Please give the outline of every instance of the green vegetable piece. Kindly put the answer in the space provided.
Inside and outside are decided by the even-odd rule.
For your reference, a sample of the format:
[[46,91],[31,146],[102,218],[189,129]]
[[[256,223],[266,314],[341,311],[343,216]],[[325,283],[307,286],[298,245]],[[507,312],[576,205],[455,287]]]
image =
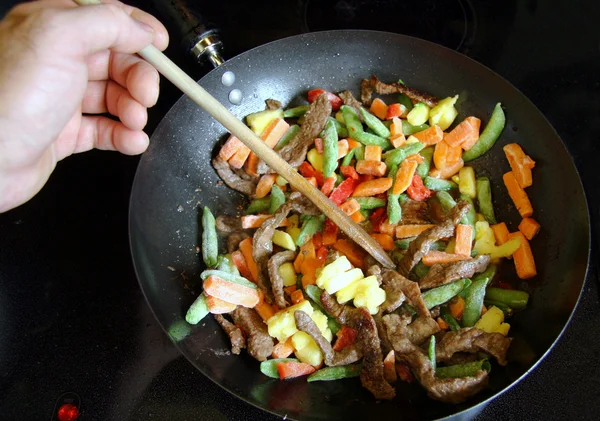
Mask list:
[[496,224],[497,222],[495,216],[492,200],[491,191],[491,187],[490,180],[486,177],[479,177],[476,181],[476,186],[477,198],[480,212],[484,215],[485,219],[491,224]]
[[384,138],[389,138],[391,134],[389,129],[385,126],[379,118],[372,114],[362,107],[361,106],[360,112],[366,125],[377,135]]
[[427,175],[423,181],[425,186],[426,187],[431,190],[438,191],[446,191],[458,188],[458,185],[452,181],[448,180],[434,178]]
[[441,240],[438,240],[431,245],[430,250],[439,251],[445,251],[446,247],[447,247],[447,243]]
[[[328,118],[327,122],[331,121],[335,126],[338,138],[344,138],[348,137],[348,131],[346,127],[343,123],[332,117],[328,117]],[[319,137],[323,138],[325,130],[325,129],[320,133]]]
[[355,154],[356,148],[352,148],[343,159],[341,165],[342,166],[346,166],[350,165],[353,158]]
[[486,270],[475,275],[472,280],[473,282],[478,281],[482,279],[486,280],[488,285],[489,285],[495,276],[497,271],[497,265],[493,264],[490,264]]
[[430,268],[427,266],[421,261],[419,261],[415,266],[413,270],[414,273],[419,279],[423,277],[429,272]]
[[398,103],[399,103],[407,108],[408,111],[411,111],[414,106],[412,102],[409,97],[405,94],[401,94],[398,94]]
[[433,370],[435,370],[437,365],[436,362],[436,353],[435,349],[436,345],[436,340],[434,335],[431,335],[431,336],[428,349],[428,354]]
[[344,181],[343,175],[342,177],[340,174],[336,174],[336,180],[335,185],[336,187]]
[[340,366],[332,367],[326,367],[319,370],[308,376],[307,380],[308,382],[321,381],[326,381],[337,380],[346,378],[359,377],[362,366],[361,364],[353,364],[351,365]]
[[288,362],[299,362],[299,360],[292,358],[281,358],[279,359],[272,359],[261,362],[260,367],[260,371],[265,375],[269,377],[278,379],[280,378],[277,366],[279,363]]
[[252,200],[245,212],[245,214],[253,214],[265,211],[269,209],[271,203],[271,199],[270,195],[263,198],[257,199]]
[[385,162],[388,168],[390,168],[395,165],[399,165],[405,158],[409,156],[420,152],[424,148],[423,144],[419,142],[415,142],[387,152],[384,155]]
[[200,275],[201,279],[204,280],[211,276],[215,276],[224,280],[248,287],[253,289],[257,289],[257,285],[243,277],[219,270],[204,270]]
[[367,210],[374,209],[385,206],[386,204],[386,200],[372,197],[359,197],[354,199],[359,203],[359,204],[361,208]]
[[416,173],[418,175],[422,178],[425,178],[428,174],[430,170],[432,160],[434,151],[434,147],[427,147],[420,151],[420,155],[424,158],[424,161],[417,166]]
[[300,125],[291,125],[288,129],[280,139],[274,149],[276,151],[280,149],[286,145],[296,136],[300,129]]
[[361,145],[359,148],[355,148],[355,157],[357,161],[359,160],[363,160],[364,158],[365,145]]
[[484,304],[489,308],[493,306],[497,307],[498,308],[504,312],[505,316],[506,317],[510,317],[513,313],[513,309],[506,305],[506,304],[495,301],[489,300],[485,296],[484,300]]
[[392,260],[395,264],[399,264],[402,259],[403,259],[405,255],[404,251],[401,250],[397,248],[396,247],[393,251],[392,249],[392,254],[391,256]]
[[203,259],[207,267],[215,267],[218,262],[218,242],[216,230],[216,221],[209,208],[205,206],[203,210],[202,223],[203,230],[202,235],[202,253]]
[[478,140],[472,148],[464,152],[462,156],[463,160],[466,162],[476,159],[488,151],[496,142],[504,128],[506,119],[500,103],[497,103],[493,111],[488,123],[480,135]]
[[363,127],[357,114],[354,108],[350,107],[351,106],[342,105],[340,109],[348,131],[349,136],[354,139],[356,134],[356,133],[363,132]]
[[309,106],[307,105],[303,105],[292,108],[286,109],[283,113],[283,117],[286,118],[297,118],[303,116],[309,108]]
[[300,247],[306,243],[316,232],[321,230],[323,226],[325,217],[323,214],[319,216],[309,216],[304,222],[301,229],[296,241],[296,246]]
[[395,241],[395,245],[402,250],[407,250],[410,244],[416,237],[412,237],[410,238],[406,238],[398,240]]
[[273,184],[271,191],[271,200],[269,209],[269,213],[274,214],[279,208],[279,207],[285,203],[285,196],[283,192],[277,184]]
[[219,255],[218,258],[218,263],[216,269],[222,271],[236,275],[240,275],[239,271],[235,265],[229,257],[228,256],[230,255]]
[[468,195],[462,194],[459,197],[460,200],[464,200],[470,203],[471,206],[467,213],[461,218],[461,224],[468,225],[472,226],[472,237],[474,240],[476,231],[475,228],[476,218],[477,220],[474,202]]
[[485,293],[486,295],[486,287],[490,279],[484,277],[473,281],[471,285],[465,292],[465,307],[462,319],[463,326],[468,327],[474,326],[481,316],[482,309]]
[[318,309],[323,313],[328,316],[328,326],[334,335],[341,329],[341,326],[337,320],[331,317],[331,316],[324,308],[321,303],[321,298],[322,289],[315,285],[307,285],[304,290],[314,308]]
[[364,132],[356,132],[355,134],[351,135],[353,139],[361,143],[366,146],[367,145],[371,145],[380,146],[384,150],[393,148],[387,139],[376,135],[368,133],[363,131]]
[[201,293],[192,304],[188,310],[185,318],[187,323],[194,325],[198,323],[202,319],[206,316],[209,312],[206,300],[206,295],[203,293]]
[[488,300],[497,302],[505,305],[513,309],[517,310],[521,310],[525,308],[528,302],[529,297],[528,293],[524,291],[503,289],[504,288],[491,287],[487,289],[485,297]]
[[404,303],[401,307],[405,309],[407,311],[413,316],[415,316],[417,313],[416,309],[414,307],[407,303]]
[[458,322],[452,315],[449,310],[447,306],[443,306],[441,310],[441,316],[443,320],[447,323],[451,331],[457,331],[461,328]]
[[338,137],[335,125],[332,119],[327,121],[324,131],[323,136],[323,173],[325,178],[329,178],[333,175],[338,163]]
[[456,202],[452,197],[447,191],[438,191],[437,193],[436,191],[436,196],[439,201],[441,206],[444,211],[447,211],[451,209],[455,206],[456,206]]
[[179,342],[189,335],[191,333],[191,329],[190,324],[180,318],[172,323],[168,330],[168,334],[171,339],[176,342]]
[[403,134],[407,136],[417,133],[426,129],[430,127],[428,124],[414,125],[410,124],[407,120],[402,120],[402,122]]
[[440,286],[426,291],[422,293],[422,296],[427,308],[430,309],[438,305],[440,305],[448,301],[458,294],[464,289],[466,285],[467,279],[461,279],[451,283]]
[[[400,203],[398,194],[393,194],[393,188],[388,190],[387,195],[388,196],[387,209],[388,220],[390,224],[394,224],[399,222],[402,217],[402,209]],[[393,165],[390,169],[388,176],[395,182],[395,178],[398,170],[398,165]]]
[[436,376],[441,379],[448,378],[457,378],[475,376],[479,370],[491,371],[491,367],[490,363],[486,360],[481,360],[468,363],[457,365],[442,367],[437,367],[436,372]]

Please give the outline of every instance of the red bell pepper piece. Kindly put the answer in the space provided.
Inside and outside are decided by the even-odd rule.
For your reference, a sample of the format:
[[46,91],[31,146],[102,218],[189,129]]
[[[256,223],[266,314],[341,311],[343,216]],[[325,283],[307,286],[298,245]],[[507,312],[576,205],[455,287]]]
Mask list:
[[340,351],[346,347],[355,343],[357,334],[357,331],[353,329],[346,326],[342,326],[342,328],[337,335],[337,339],[333,347],[333,351]]
[[316,371],[315,367],[305,363],[289,361],[287,362],[279,362],[277,365],[278,372],[281,379],[287,379],[307,375],[311,374]]
[[512,285],[506,282],[500,282],[496,284],[496,286],[503,289],[512,290],[514,289]]
[[339,206],[353,193],[355,189],[358,184],[358,181],[351,178],[347,178],[335,188],[329,197],[331,200]]
[[319,186],[322,186],[324,182],[324,177],[322,172],[318,171],[308,162],[304,161],[298,168],[298,172],[305,178],[315,177]]
[[363,182],[372,180],[374,177],[373,175],[369,174],[360,174],[359,179],[361,183]]
[[372,221],[372,230],[377,233],[381,232],[381,226],[388,218],[387,211],[383,208],[378,208],[382,210],[382,211],[378,218],[373,220]]
[[315,250],[319,249],[323,244],[322,241],[322,236],[321,232],[316,232],[318,233],[315,233],[312,239],[313,245]]
[[315,138],[314,144],[315,142],[315,148],[316,148],[318,153],[321,154],[323,153],[323,140],[320,138]]
[[407,113],[407,109],[404,105],[397,103],[393,103],[388,106],[388,108],[386,116],[386,120],[391,120],[395,117],[406,117]]
[[307,96],[309,103],[313,103],[322,93],[326,92],[329,101],[332,107],[332,111],[338,111],[343,103],[343,101],[336,95],[330,92],[326,91],[322,89],[315,89],[310,91],[309,91]]
[[322,238],[324,246],[331,246],[336,242],[337,238],[338,227],[330,219],[326,219],[323,232]]
[[409,367],[403,363],[396,363],[396,369],[398,376],[403,381],[409,383],[413,383],[415,382],[415,378],[411,371]]
[[347,178],[352,178],[356,180],[360,178],[354,167],[350,166],[341,166],[340,169],[342,175]]
[[370,216],[371,223],[372,222],[374,222],[381,218],[384,213],[386,212],[385,208],[377,208]]
[[337,177],[330,177],[326,179],[325,180],[321,188],[322,193],[326,195],[327,197],[332,192],[335,186],[336,178]]
[[432,191],[425,187],[421,178],[419,175],[415,174],[412,181],[411,185],[408,187],[407,192],[410,198],[418,201],[422,201],[430,197],[433,193]]
[[319,261],[324,262],[325,262],[329,249],[325,246],[320,246],[322,247],[319,247],[316,253],[316,256]]

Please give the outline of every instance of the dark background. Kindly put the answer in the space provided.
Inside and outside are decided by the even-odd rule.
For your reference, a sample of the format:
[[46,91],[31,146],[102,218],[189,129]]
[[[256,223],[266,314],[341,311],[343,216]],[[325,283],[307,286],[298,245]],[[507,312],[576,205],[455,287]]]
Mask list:
[[[51,420],[56,402],[63,392],[75,392],[81,397],[83,420],[201,419],[220,420],[273,418],[228,394],[194,369],[177,351],[155,321],[138,286],[130,258],[127,219],[129,193],[139,158],[95,151],[68,158],[60,163],[44,189],[31,202],[0,216],[0,420]],[[600,129],[600,39],[597,23],[600,19],[600,9],[594,0],[563,2],[550,6],[548,2],[473,1],[469,2],[468,30],[463,40],[452,28],[443,30],[457,9],[438,10],[435,1],[399,6],[398,14],[382,13],[392,2],[308,2],[301,1],[275,2],[260,8],[248,2],[197,3],[223,31],[227,57],[272,40],[311,30],[350,27],[399,31],[439,42],[465,53],[505,77],[534,102],[562,137],[578,168],[586,190],[593,224],[598,220],[598,145]],[[528,377],[486,407],[479,419],[596,419],[600,408],[600,340],[596,338],[600,319],[596,249],[597,225],[592,225],[592,262],[579,306],[567,330],[550,354]],[[180,94],[163,79],[160,103],[151,111],[147,130],[150,134]],[[208,69],[187,58],[174,40],[166,53],[198,80]],[[431,27],[398,24],[408,13],[423,14]],[[140,1],[132,3],[155,13],[152,6]],[[3,2],[3,13],[13,2]]]

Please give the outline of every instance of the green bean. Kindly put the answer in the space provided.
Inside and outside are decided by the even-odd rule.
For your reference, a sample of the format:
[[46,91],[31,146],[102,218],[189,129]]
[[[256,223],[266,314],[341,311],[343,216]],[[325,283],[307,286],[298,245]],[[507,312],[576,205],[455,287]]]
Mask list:
[[304,290],[309,299],[314,308],[315,307],[323,313],[328,316],[328,326],[334,334],[341,329],[341,325],[337,321],[336,319],[332,318],[330,314],[325,310],[321,303],[321,297],[322,289],[315,285],[307,285]]
[[[399,194],[393,194],[393,188],[390,188],[387,193],[388,200],[387,205],[387,210],[388,220],[390,224],[394,224],[398,223],[401,219],[402,215],[402,210],[401,206],[399,202]],[[398,165],[393,165],[390,169],[388,177],[395,181],[396,173],[397,175]]]
[[369,218],[373,211],[372,209],[361,209],[363,208],[359,209],[359,212],[367,219]]
[[484,298],[484,303],[488,309],[493,306],[497,307],[498,308],[504,312],[506,318],[512,315],[513,311],[510,307],[503,303],[502,303],[495,301],[489,300],[486,298],[488,297]]
[[398,240],[395,241],[395,245],[402,250],[407,250],[410,244],[416,237],[412,237],[410,238],[406,238]]
[[436,353],[435,349],[436,345],[436,340],[434,335],[431,335],[431,336],[428,349],[428,354],[433,370],[436,370],[436,365],[437,367],[436,360]]
[[299,360],[292,358],[281,358],[279,359],[272,359],[261,362],[260,367],[260,371],[265,375],[269,377],[278,379],[280,378],[277,366],[279,363],[288,362],[299,362]]
[[443,306],[441,310],[441,316],[443,320],[447,323],[451,331],[457,331],[461,329],[460,325],[454,317],[450,312],[447,306]]
[[487,289],[486,295],[486,299],[500,303],[504,304],[509,307],[516,310],[521,310],[525,308],[528,302],[529,297],[528,293],[524,291],[503,289],[504,288],[491,287]]
[[400,93],[402,94],[398,94],[398,103],[405,106],[409,112],[413,107],[414,106],[412,102],[409,97],[405,94]]
[[477,198],[480,212],[483,214],[488,223],[493,224],[497,223],[495,216],[492,200],[490,180],[486,177],[481,177],[476,179],[476,186]]
[[392,251],[392,255],[391,256],[392,260],[395,264],[399,264],[400,262],[404,257],[404,252],[396,248]]
[[360,147],[354,149],[355,151],[355,157],[357,161],[359,160],[363,160],[364,158],[365,145],[361,145]]
[[417,312],[415,308],[409,304],[405,302],[401,307],[408,312],[413,316],[417,314]]
[[415,266],[413,270],[414,273],[419,279],[423,277],[429,272],[430,268],[427,266],[421,261],[419,261]]
[[399,165],[405,158],[409,156],[420,152],[424,148],[423,144],[419,142],[415,142],[387,152],[384,154],[385,162],[388,168],[390,168],[394,165]]
[[469,287],[472,283],[471,279],[466,278],[468,282],[465,285],[465,286],[462,291],[458,294],[456,295],[462,297],[463,299],[466,298],[466,293]]
[[361,106],[360,112],[366,125],[377,135],[387,139],[391,134],[389,129],[383,124],[379,118],[372,114],[362,107]]
[[342,166],[346,166],[350,165],[353,158],[354,157],[356,148],[354,148],[350,150],[343,159],[341,165]]
[[344,138],[348,137],[348,131],[345,125],[336,119],[332,117],[328,117],[328,121],[332,121],[332,122],[335,126],[337,134],[339,138]]
[[218,258],[218,263],[215,270],[219,270],[227,272],[236,275],[240,275],[239,271],[230,258],[227,257],[227,255],[219,255]]
[[202,223],[203,230],[202,235],[202,254],[204,262],[208,267],[213,267],[217,265],[218,251],[218,242],[216,230],[216,221],[209,208],[205,206],[203,210]]
[[344,366],[326,367],[321,369],[308,376],[307,382],[322,381],[326,381],[337,380],[346,378],[359,377],[362,366],[361,364],[353,364]]
[[323,135],[323,174],[325,178],[331,177],[334,173],[338,163],[338,137],[335,125],[330,119],[326,124]]
[[363,132],[363,127],[357,114],[354,108],[350,107],[351,106],[342,105],[341,108],[342,115],[348,131],[349,136],[354,139],[357,132]]
[[181,319],[177,319],[170,325],[168,330],[168,334],[171,339],[176,342],[180,342],[181,341],[191,334],[191,330],[190,324],[185,321]]
[[400,204],[404,204],[404,203],[408,202],[409,198],[407,194],[403,193],[399,195],[399,200]]
[[428,124],[415,125],[411,125],[407,120],[402,120],[402,127],[403,133],[407,136],[411,135],[429,128]]
[[466,292],[464,313],[462,319],[462,325],[465,327],[472,327],[480,319],[481,315],[484,298],[486,291],[486,287],[488,283],[488,278],[480,278],[482,279],[474,280],[473,282]]
[[324,214],[319,216],[309,216],[304,222],[301,228],[301,230],[296,240],[296,245],[300,247],[306,243],[316,232],[321,230],[325,219]]
[[448,378],[455,378],[475,376],[479,370],[484,370],[489,372],[491,370],[491,366],[487,360],[481,360],[468,363],[457,365],[442,367],[437,367],[436,372],[436,377],[441,379]]
[[472,280],[474,282],[483,279],[487,280],[487,284],[489,285],[495,276],[497,271],[497,266],[494,264],[490,264],[486,270],[475,275]]
[[458,185],[452,181],[448,180],[434,178],[432,177],[426,176],[424,180],[424,184],[428,189],[436,191],[447,191],[453,189],[457,189]]
[[420,155],[424,158],[423,162],[418,165],[416,170],[416,174],[420,176],[421,178],[425,178],[428,174],[430,170],[432,160],[434,151],[434,147],[427,147],[420,151]]
[[300,129],[299,125],[291,125],[278,142],[274,149],[277,151],[286,145],[296,136]]
[[196,299],[187,311],[185,319],[186,319],[187,323],[194,325],[196,324],[208,314],[209,312],[206,300],[206,295],[202,292]]
[[257,285],[252,282],[241,276],[232,274],[225,271],[219,270],[204,270],[200,275],[201,279],[204,280],[211,276],[215,276],[224,280],[248,287],[253,289],[257,289]]
[[336,180],[335,185],[336,187],[344,181],[344,177],[341,175],[336,173]]
[[456,207],[456,202],[448,192],[444,191],[440,191],[436,192],[436,194],[437,199],[438,199],[441,206],[444,211],[448,211],[454,207],[455,205]]
[[283,113],[283,117],[286,118],[297,118],[303,116],[309,108],[309,106],[307,105],[303,105],[292,108],[286,109]]
[[474,239],[476,231],[475,229],[476,217],[476,213],[474,204],[472,199],[467,195],[461,194],[458,199],[466,201],[471,205],[469,210],[467,212],[461,219],[461,224],[468,225],[472,226],[472,239]]
[[459,280],[428,290],[422,293],[422,296],[427,308],[430,309],[438,305],[440,305],[448,301],[461,292],[465,287],[467,279],[459,279]]
[[263,198],[257,199],[252,200],[248,207],[245,211],[245,214],[252,214],[262,212],[268,210],[271,204],[271,197],[270,195]]
[[357,132],[352,135],[353,139],[361,143],[366,146],[371,145],[380,146],[384,150],[391,149],[392,146],[387,139],[376,135],[364,132]]
[[497,103],[493,111],[489,121],[485,128],[483,130],[478,140],[472,148],[462,154],[463,161],[467,162],[477,158],[489,150],[496,142],[504,128],[505,124],[505,115],[500,103]]
[[362,210],[363,209],[373,209],[385,206],[387,200],[373,197],[360,197],[355,199],[359,204]]
[[285,196],[283,192],[277,184],[273,184],[271,191],[271,200],[269,209],[269,213],[274,214],[279,208],[279,207],[285,203]]

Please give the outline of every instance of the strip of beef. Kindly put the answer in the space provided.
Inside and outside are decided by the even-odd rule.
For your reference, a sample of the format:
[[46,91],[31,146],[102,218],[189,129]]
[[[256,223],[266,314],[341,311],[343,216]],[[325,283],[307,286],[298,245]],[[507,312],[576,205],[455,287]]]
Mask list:
[[485,332],[476,328],[464,328],[457,331],[446,333],[436,348],[436,358],[440,361],[447,361],[451,359],[455,353],[462,352],[474,353],[480,351],[490,354],[497,360],[500,365],[507,365],[506,354],[513,338],[508,338],[499,333],[491,333]]
[[443,238],[448,238],[454,235],[455,227],[471,207],[470,203],[466,201],[459,201],[456,206],[449,211],[448,218],[441,223],[422,232],[416,239],[411,242],[405,255],[400,262],[398,266],[398,271],[402,276],[407,276],[417,263],[421,260],[424,255],[428,253],[433,243]]
[[439,101],[436,97],[419,91],[415,89],[407,87],[406,85],[396,82],[389,84],[380,81],[376,76],[372,75],[370,79],[364,79],[361,84],[361,99],[364,104],[369,105],[372,103],[371,98],[373,90],[380,95],[384,95],[398,93],[402,93],[408,96],[412,100],[424,103],[433,108]]
[[272,354],[274,346],[274,341],[269,335],[265,324],[262,319],[254,309],[238,306],[232,313],[234,323],[238,326],[245,332],[247,339],[247,345],[248,353],[258,361],[264,361]]
[[296,252],[287,250],[273,255],[268,262],[268,271],[275,302],[275,304],[281,308],[284,308],[288,306],[284,296],[283,286],[283,279],[279,272],[279,267],[284,263],[293,261],[296,256]]
[[227,239],[227,247],[228,253],[232,253],[238,249],[239,248],[239,244],[245,239],[250,237],[250,235],[245,231],[235,231],[230,234]]
[[243,230],[242,224],[241,222],[241,218],[234,216],[220,215],[216,217],[216,226],[217,230],[223,233],[231,233]]
[[375,276],[380,286],[382,283],[382,277],[381,270],[380,266],[376,265],[370,265],[367,270],[367,275],[370,276]]
[[362,103],[355,98],[351,91],[347,90],[340,93],[338,93],[338,95],[342,100],[344,104],[353,108],[354,108],[357,113],[360,120],[361,121],[363,121],[362,116],[360,112],[360,108],[362,107]]
[[342,256],[342,254],[336,250],[332,249],[330,249],[327,254],[325,262],[325,265],[327,265],[333,262]]
[[386,300],[382,306],[385,312],[392,312],[402,304],[399,292],[402,292],[409,302],[416,310],[419,315],[425,317],[430,317],[430,314],[422,297],[420,290],[419,284],[408,279],[393,270],[384,269],[382,274],[383,276],[383,288],[386,292]]
[[221,314],[214,314],[214,317],[219,324],[230,338],[232,348],[231,349],[233,354],[240,355],[241,349],[246,348],[246,342],[243,335],[241,329],[236,326],[228,320]]
[[387,331],[383,322],[381,310],[379,313],[373,316],[373,318],[376,324],[381,345],[382,355],[386,355],[393,349],[387,335]]
[[268,99],[265,101],[266,105],[266,109],[269,110],[276,110],[282,108],[282,105],[280,101],[272,99]]
[[243,180],[250,181],[257,183],[258,181],[258,177],[249,174],[243,169],[238,169],[230,166],[231,170],[235,175]]
[[402,209],[402,224],[430,224],[429,209],[427,202],[421,201],[417,201],[409,199],[401,205]]
[[[293,167],[298,167],[305,159],[309,147],[325,126],[327,120],[331,113],[331,106],[326,93],[322,93],[310,106],[304,117],[304,121],[297,135],[285,146],[278,151],[279,155]],[[264,174],[268,172],[274,172],[261,160],[258,165],[258,174]]]
[[395,350],[394,342],[397,338],[408,339],[412,344],[419,345],[441,330],[433,318],[429,317],[419,316],[413,321],[409,315],[388,314],[390,315],[383,316],[383,322],[389,336],[390,332],[394,332],[393,336],[388,337]]
[[212,160],[212,164],[220,177],[229,187],[242,193],[248,196],[253,196],[255,192],[257,181],[253,180],[245,180],[234,173],[228,162],[217,157]]
[[470,278],[473,274],[485,271],[489,265],[491,260],[489,255],[480,255],[475,258],[467,260],[449,263],[440,263],[432,265],[429,271],[419,282],[421,288],[426,289],[437,287],[464,278]]

